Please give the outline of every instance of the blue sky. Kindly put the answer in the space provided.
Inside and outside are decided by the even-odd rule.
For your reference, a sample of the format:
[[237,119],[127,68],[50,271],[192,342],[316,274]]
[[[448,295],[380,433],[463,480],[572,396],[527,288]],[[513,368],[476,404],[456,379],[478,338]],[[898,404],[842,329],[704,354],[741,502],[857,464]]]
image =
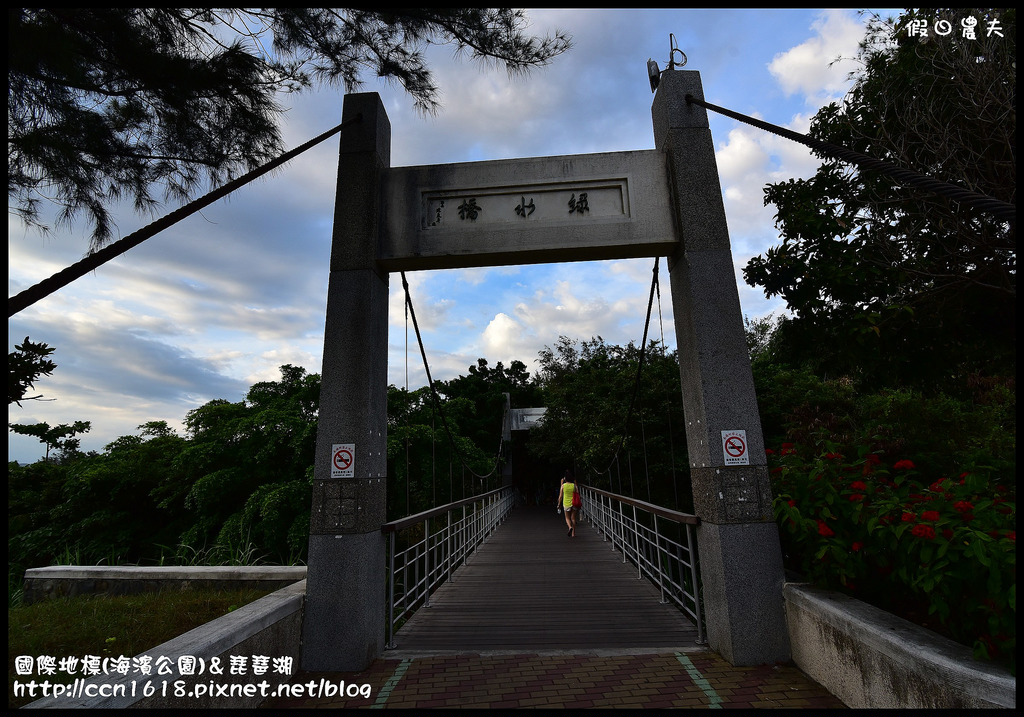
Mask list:
[[[56,372],[35,387],[49,399],[9,408],[10,423],[92,421],[92,431],[83,437],[82,449],[95,451],[147,421],[165,420],[179,431],[186,412],[214,398],[240,401],[251,383],[279,378],[278,366],[289,363],[320,372],[339,140],[333,138],[277,171],[182,222],[9,319],[9,350],[27,336],[55,347]],[[700,71],[707,101],[803,132],[817,109],[845,94],[852,59],[864,34],[865,20],[852,10],[592,10],[530,10],[531,32],[545,35],[557,27],[573,36],[574,49],[525,77],[509,78],[505,70],[455,58],[449,46],[427,51],[444,106],[436,116],[419,116],[402,90],[368,77],[361,91],[380,92],[392,125],[392,165],[401,166],[654,148],[647,58],[667,67],[670,32],[689,59],[686,69]],[[641,340],[653,259],[409,273],[408,278],[433,377],[444,380],[462,374],[482,356],[492,364],[520,359],[534,372],[537,353],[563,335],[584,340],[597,336],[618,344]],[[710,112],[743,313],[756,318],[784,308],[743,282],[740,271],[749,259],[778,242],[770,208],[762,205],[764,183],[812,175],[818,163],[803,146]],[[9,295],[13,295],[82,258],[89,229],[83,224],[42,236],[9,214]],[[284,144],[293,147],[338,124],[344,91],[324,88],[285,99]],[[389,382],[406,386],[406,330],[400,278],[391,276]],[[35,439],[9,434],[9,460],[34,461],[44,452]],[[665,271],[661,321],[652,324],[652,335],[675,347]],[[424,384],[423,366],[410,328],[407,379],[411,389]],[[127,235],[157,217],[139,217],[126,208],[116,210],[119,236]]]

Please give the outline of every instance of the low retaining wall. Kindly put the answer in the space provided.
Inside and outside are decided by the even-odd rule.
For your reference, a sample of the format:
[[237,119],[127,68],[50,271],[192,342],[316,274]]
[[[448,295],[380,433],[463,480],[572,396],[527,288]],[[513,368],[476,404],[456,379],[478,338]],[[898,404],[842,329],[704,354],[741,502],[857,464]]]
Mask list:
[[793,660],[799,668],[851,708],[939,708],[948,709],[1015,708],[1015,678],[1007,671],[973,658],[971,649],[851,597],[803,584],[787,583],[783,588]]
[[[1015,708],[1015,678],[1006,671],[972,658],[970,649],[851,597],[801,584],[787,583],[783,588],[793,660],[798,667],[851,708],[933,708],[948,709]],[[143,653],[156,661],[162,657],[170,670],[165,674],[132,674],[91,678],[73,696],[69,693],[34,701],[25,708],[98,708],[117,709],[131,707],[215,708],[256,707],[281,684],[289,683],[301,662],[301,624],[306,582],[302,580]],[[184,656],[198,657],[206,669],[197,676],[181,675],[177,658]],[[230,674],[230,656],[244,656],[249,664],[245,675]],[[272,666],[259,676],[252,669],[252,656],[268,656]],[[96,583],[95,577],[72,578],[69,570],[90,571],[94,568],[67,568],[61,579]],[[243,568],[216,568],[226,573],[217,579],[237,584],[229,575],[242,575]],[[286,674],[274,670],[274,659],[291,659],[291,670]],[[203,582],[180,575],[163,578],[181,584]],[[208,673],[212,658],[219,658],[223,674]],[[208,694],[233,689],[231,695]],[[72,594],[88,592],[77,588]]]
[[163,589],[212,588],[221,589],[242,589],[249,588],[278,589],[306,578],[306,566],[125,566],[121,567],[101,566],[50,566],[25,570],[24,601],[30,603],[54,597],[101,593],[115,595],[122,595],[156,591]]
[[[66,693],[37,700],[25,706],[26,709],[122,709],[132,707],[193,709],[198,708],[255,708],[281,684],[289,683],[301,662],[301,622],[306,582],[302,580],[143,653],[152,659],[153,669],[150,675],[135,673],[94,677],[66,687]],[[203,666],[203,673],[196,675],[183,674],[179,669],[179,657],[192,656]],[[246,674],[231,674],[231,656],[245,657]],[[256,674],[254,656],[269,657],[265,674]],[[210,673],[215,659],[219,661],[222,673]],[[165,674],[158,673],[158,664],[168,665]],[[46,678],[37,676],[21,679],[39,682]],[[282,659],[290,664],[287,670],[281,664]]]

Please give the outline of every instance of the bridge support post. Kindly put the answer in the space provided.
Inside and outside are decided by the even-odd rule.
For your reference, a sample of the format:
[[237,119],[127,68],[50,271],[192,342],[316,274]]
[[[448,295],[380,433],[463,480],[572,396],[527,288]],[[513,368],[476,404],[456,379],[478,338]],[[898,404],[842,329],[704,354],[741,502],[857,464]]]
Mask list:
[[359,671],[383,653],[385,630],[385,541],[379,527],[386,521],[386,477],[388,274],[376,266],[381,175],[390,167],[391,128],[384,108],[376,92],[346,95],[342,120],[363,116],[342,131],[327,306],[321,389],[311,514],[306,598],[303,627],[302,668],[311,671]]
[[[695,510],[702,520],[698,530],[698,545],[709,646],[734,665],[764,664],[790,658],[782,591],[784,577],[778,533],[773,517],[771,491],[720,185],[706,110],[685,102],[686,93],[704,99],[698,71],[664,71],[652,108],[656,147],[667,154],[680,247],[669,264]],[[726,460],[723,431],[745,431],[743,455]]]

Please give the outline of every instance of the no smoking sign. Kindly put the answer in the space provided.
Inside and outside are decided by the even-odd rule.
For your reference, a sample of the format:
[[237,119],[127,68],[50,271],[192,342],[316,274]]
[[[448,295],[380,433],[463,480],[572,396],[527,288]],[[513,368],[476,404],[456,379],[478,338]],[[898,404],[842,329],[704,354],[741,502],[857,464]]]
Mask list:
[[331,478],[349,478],[354,477],[355,465],[355,444],[334,444],[332,448]]
[[749,454],[747,448],[747,440],[745,430],[727,430],[722,432],[722,437],[724,461],[724,465],[749,465]]

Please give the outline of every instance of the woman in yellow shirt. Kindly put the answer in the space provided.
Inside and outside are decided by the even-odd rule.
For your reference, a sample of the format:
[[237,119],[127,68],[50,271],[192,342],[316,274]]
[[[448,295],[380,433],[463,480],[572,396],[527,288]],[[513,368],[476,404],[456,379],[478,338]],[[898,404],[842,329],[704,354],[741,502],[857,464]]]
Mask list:
[[573,497],[576,491],[576,487],[571,470],[566,470],[565,476],[563,480],[556,504],[556,507],[563,507],[565,518],[568,528],[568,537],[575,537],[575,531],[577,523],[577,517],[578,509],[573,506]]

